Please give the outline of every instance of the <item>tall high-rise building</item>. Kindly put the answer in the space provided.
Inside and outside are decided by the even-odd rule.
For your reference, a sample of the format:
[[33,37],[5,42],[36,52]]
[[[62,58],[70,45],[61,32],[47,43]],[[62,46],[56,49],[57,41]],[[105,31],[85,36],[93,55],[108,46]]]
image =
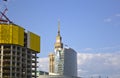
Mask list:
[[0,78],[38,78],[36,77],[37,63],[37,53],[41,52],[40,51],[40,36],[37,35],[29,31],[25,31],[25,29],[17,25],[13,24],[4,23],[0,23]]
[[54,52],[49,54],[49,73],[50,71],[49,75],[59,75],[72,76],[70,77],[75,76],[76,78],[77,74],[77,54],[72,48],[68,48],[67,46],[67,48],[63,47],[62,38],[60,34],[60,21],[58,24],[58,33],[56,37],[56,41],[54,45]]

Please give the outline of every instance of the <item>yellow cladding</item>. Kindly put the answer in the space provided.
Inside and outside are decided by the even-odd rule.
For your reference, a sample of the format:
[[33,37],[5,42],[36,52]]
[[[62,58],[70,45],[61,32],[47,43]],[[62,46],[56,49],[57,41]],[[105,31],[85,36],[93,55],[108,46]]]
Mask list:
[[16,25],[10,24],[0,24],[0,43],[7,44],[15,44],[19,45],[24,46],[24,29]]
[[29,48],[38,52],[40,52],[40,36],[37,35],[31,32],[29,32],[29,37],[30,35],[29,39],[30,37],[30,42],[29,46],[31,46]]

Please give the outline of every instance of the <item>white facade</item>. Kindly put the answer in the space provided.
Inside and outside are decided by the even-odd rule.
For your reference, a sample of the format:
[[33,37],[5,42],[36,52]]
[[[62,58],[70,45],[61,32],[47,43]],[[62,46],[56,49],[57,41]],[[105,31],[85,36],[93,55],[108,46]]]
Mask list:
[[55,62],[54,67],[54,73],[58,75],[63,75],[64,73],[64,50],[62,49],[58,49],[60,50],[55,50],[55,52],[54,56],[55,54],[54,58]]

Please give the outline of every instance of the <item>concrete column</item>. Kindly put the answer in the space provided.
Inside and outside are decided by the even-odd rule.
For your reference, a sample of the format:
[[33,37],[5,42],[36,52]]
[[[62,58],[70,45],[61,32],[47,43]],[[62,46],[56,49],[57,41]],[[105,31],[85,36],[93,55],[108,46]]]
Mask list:
[[21,69],[22,65],[22,47],[20,50],[20,57],[19,64],[20,62],[19,68],[20,66],[19,74],[20,74],[19,78],[22,78],[21,74],[22,76],[22,67]]
[[0,57],[1,61],[0,73],[1,71],[0,75],[0,78],[3,78],[3,47],[4,49],[3,45],[0,46],[1,48],[1,59]]
[[13,58],[12,57],[13,53],[11,49],[10,54],[11,52],[10,61],[10,78],[14,77],[12,75],[12,64]]
[[35,78],[37,78],[37,53],[35,53]]
[[26,73],[25,71],[25,77],[27,78],[27,73],[28,75],[27,70],[27,52],[28,54],[27,49],[26,47],[25,54],[26,54],[25,57],[25,62],[26,66],[25,69]]
[[[15,78],[17,78],[16,73],[17,75],[18,70],[17,72],[17,47],[15,45],[15,71],[14,69],[15,74]],[[12,51],[13,53],[13,50]]]
[[32,51],[30,51],[30,61],[31,67],[30,65],[31,71],[30,69],[31,76],[30,74],[31,77],[29,78],[32,78]]

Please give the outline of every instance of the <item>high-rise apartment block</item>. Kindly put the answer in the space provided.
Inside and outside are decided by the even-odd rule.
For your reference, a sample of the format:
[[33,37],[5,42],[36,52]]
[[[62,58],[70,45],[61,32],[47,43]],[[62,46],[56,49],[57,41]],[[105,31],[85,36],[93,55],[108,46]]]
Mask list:
[[77,54],[73,49],[66,47],[68,48],[65,48],[63,47],[62,38],[60,35],[60,23],[58,23],[58,34],[56,38],[56,41],[54,45],[54,52],[50,54],[49,55],[49,75],[55,75],[64,76],[77,77]]
[[29,31],[25,31],[25,29],[19,26],[14,24],[0,23],[0,78],[38,78],[36,77],[37,63],[37,53],[41,52],[40,51],[40,36],[37,35]]

